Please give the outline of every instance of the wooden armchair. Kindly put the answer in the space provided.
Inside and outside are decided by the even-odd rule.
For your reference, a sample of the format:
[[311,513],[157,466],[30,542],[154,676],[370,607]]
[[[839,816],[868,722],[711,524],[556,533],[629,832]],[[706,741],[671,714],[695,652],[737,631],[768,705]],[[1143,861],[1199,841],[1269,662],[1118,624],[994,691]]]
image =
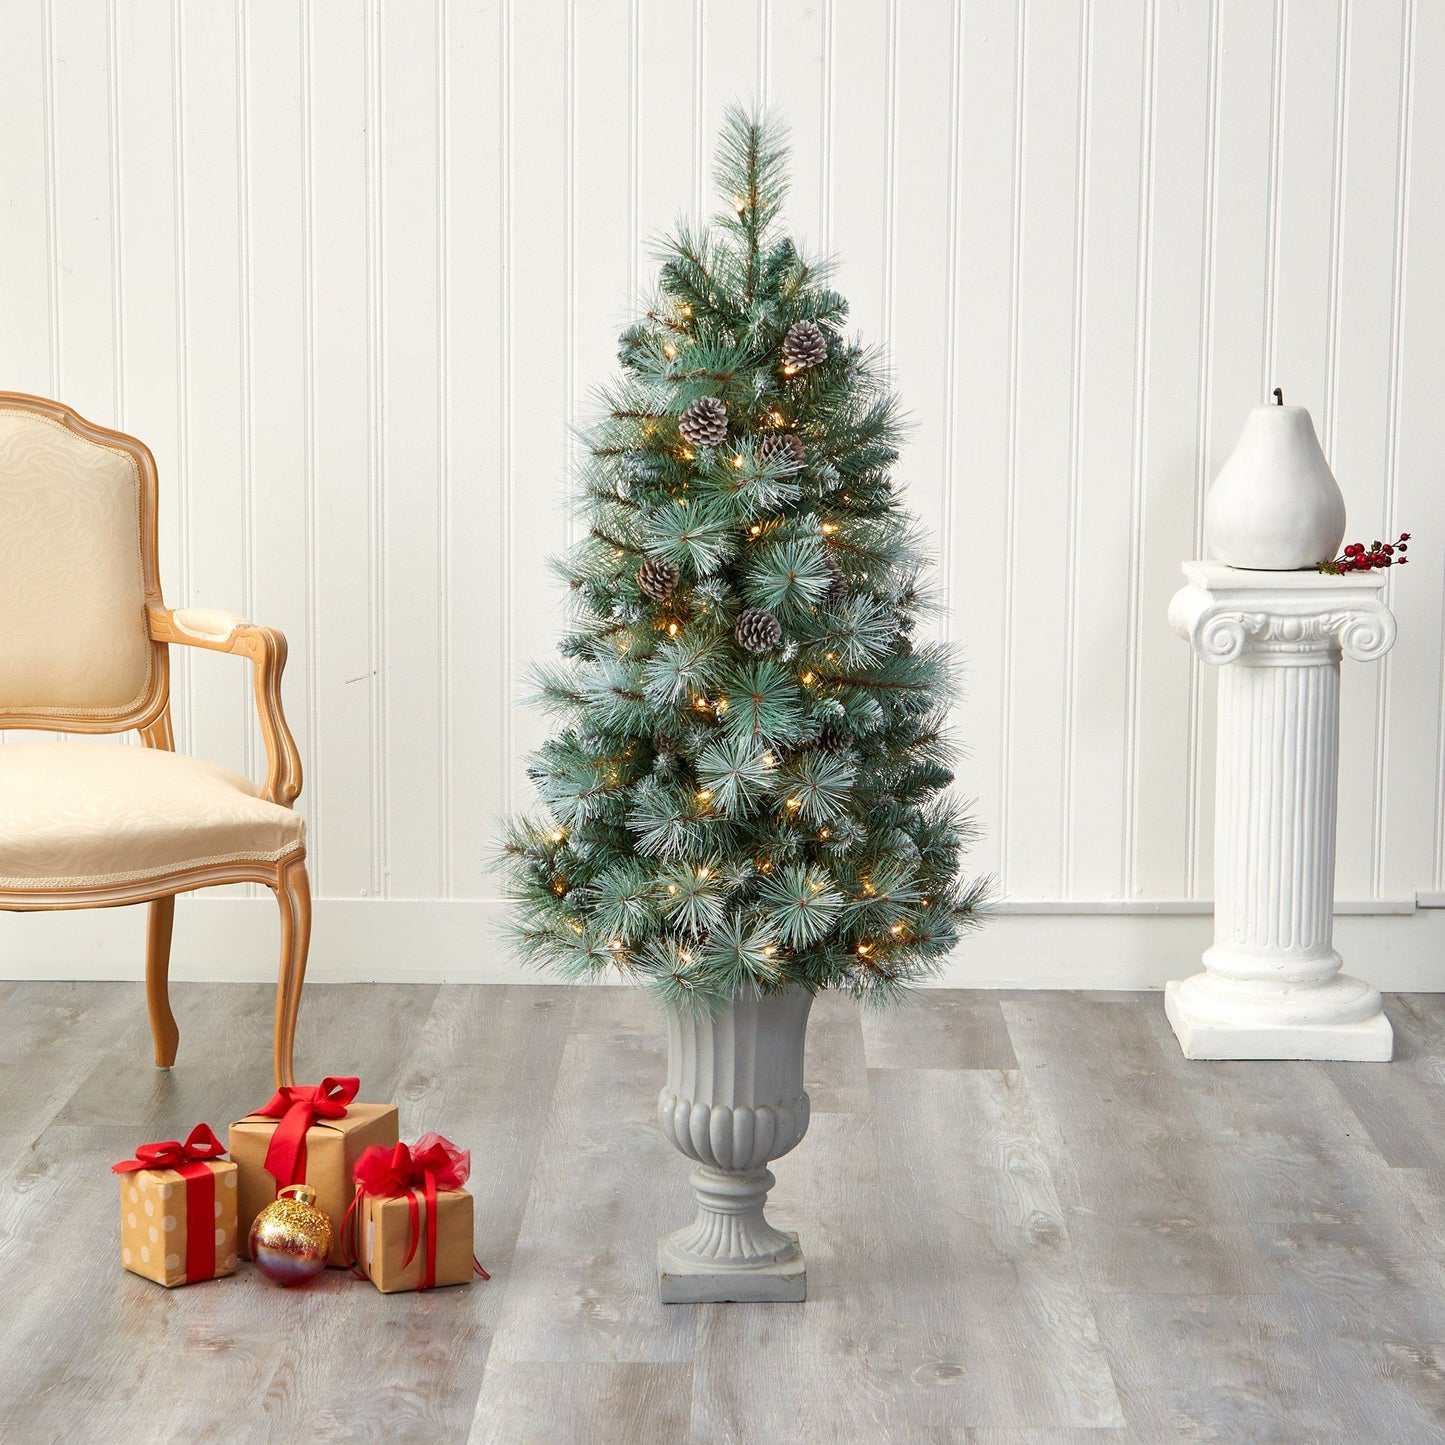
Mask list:
[[[172,1065],[179,1041],[167,987],[175,894],[218,884],[259,881],[275,891],[281,913],[281,957],[274,1023],[274,1070],[277,1084],[293,1082],[293,1043],[311,930],[304,822],[291,808],[303,785],[299,754],[282,712],[280,683],[287,652],[284,636],[226,613],[163,606],[157,566],[157,485],[154,459],[143,442],[87,422],[60,402],[0,391],[0,727],[98,734],[138,730],[143,748],[72,739],[0,746],[0,909],[18,912],[149,903],[146,986],[156,1065]],[[175,753],[169,699],[169,645],[198,647],[249,658],[269,766],[260,786],[218,766]]]

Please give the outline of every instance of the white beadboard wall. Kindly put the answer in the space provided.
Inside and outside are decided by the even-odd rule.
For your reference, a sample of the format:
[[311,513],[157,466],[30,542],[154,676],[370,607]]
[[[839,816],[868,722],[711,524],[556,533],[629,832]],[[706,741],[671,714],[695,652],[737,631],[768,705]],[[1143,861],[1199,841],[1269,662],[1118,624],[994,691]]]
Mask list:
[[[707,160],[724,105],[754,95],[779,103],[795,137],[794,231],[832,252],[859,331],[887,343],[917,429],[903,465],[910,503],[936,537],[950,634],[969,659],[961,782],[986,832],[976,858],[1016,911],[959,954],[955,982],[1160,983],[1208,940],[1214,679],[1164,623],[1180,560],[1201,552],[1201,497],[1251,407],[1277,385],[1313,412],[1360,538],[1414,529],[1413,567],[1390,580],[1401,640],[1384,665],[1346,669],[1338,879],[1363,973],[1398,985],[1445,986],[1445,914],[1416,907],[1445,902],[1445,711],[1442,688],[1445,405],[1445,7],[1420,0],[396,0],[7,0],[0,12],[0,386],[48,394],[147,440],[162,470],[162,574],[171,603],[228,607],[286,630],[293,646],[285,700],[304,753],[317,911],[313,977],[512,977],[484,934],[494,889],[483,868],[495,817],[527,800],[522,761],[545,725],[515,705],[525,664],[553,649],[562,609],[542,561],[565,544],[569,426],[613,363],[615,335],[651,265],[648,240],[677,214],[711,210]],[[132,976],[139,968],[140,910],[0,921],[0,972]],[[244,769],[259,761],[244,670],[226,659],[177,655],[180,745]],[[265,976],[272,967],[270,900],[233,895],[182,909],[177,974]]]

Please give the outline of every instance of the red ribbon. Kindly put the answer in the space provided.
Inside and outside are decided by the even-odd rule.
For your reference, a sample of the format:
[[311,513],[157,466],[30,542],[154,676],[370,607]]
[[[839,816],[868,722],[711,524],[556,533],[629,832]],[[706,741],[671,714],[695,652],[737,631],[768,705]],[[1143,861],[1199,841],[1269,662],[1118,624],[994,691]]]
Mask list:
[[282,1086],[264,1108],[255,1111],[253,1117],[268,1117],[280,1120],[272,1135],[264,1163],[265,1170],[275,1178],[277,1190],[305,1182],[306,1166],[306,1132],[317,1119],[341,1119],[360,1088],[357,1077],[327,1077],[315,1086]]
[[[422,1237],[420,1205],[423,1198],[426,1206],[424,1269],[419,1289],[429,1289],[435,1286],[438,1227],[437,1216],[437,1192],[462,1189],[470,1173],[470,1152],[461,1150],[437,1133],[423,1135],[412,1147],[400,1142],[390,1150],[382,1146],[370,1146],[358,1159],[354,1169],[356,1193],[343,1224],[342,1239],[350,1239],[353,1256],[357,1254],[351,1220],[366,1193],[382,1197],[407,1197],[409,1216],[409,1248],[402,1268],[410,1266]],[[473,1267],[484,1280],[490,1277],[473,1255]],[[352,1262],[353,1273],[366,1277]]]
[[183,1165],[224,1157],[225,1148],[207,1124],[199,1123],[193,1129],[184,1143],[174,1140],[161,1141],[144,1144],[138,1147],[134,1158],[117,1162],[111,1168],[117,1174],[147,1169],[176,1169]]
[[184,1142],[173,1140],[159,1141],[138,1146],[135,1157],[112,1164],[112,1171],[121,1174],[143,1170],[174,1170],[185,1182],[187,1235],[185,1279],[190,1282],[213,1278],[215,1274],[215,1175],[209,1163],[224,1156],[225,1148],[206,1123],[198,1123]]

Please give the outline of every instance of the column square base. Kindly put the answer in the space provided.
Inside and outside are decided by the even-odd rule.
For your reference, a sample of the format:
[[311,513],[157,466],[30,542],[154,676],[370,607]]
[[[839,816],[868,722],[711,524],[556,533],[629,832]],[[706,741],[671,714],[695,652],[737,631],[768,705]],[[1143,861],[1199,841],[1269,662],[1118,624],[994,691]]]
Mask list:
[[1367,1019],[1346,1023],[1298,1023],[1260,1022],[1243,1019],[1235,1021],[1194,1015],[1179,996],[1180,981],[1167,983],[1165,993],[1166,1013],[1186,1058],[1201,1060],[1308,1060],[1374,1062],[1390,1062],[1393,1052],[1393,1030],[1383,1012]]
[[667,1304],[743,1302],[747,1303],[802,1302],[806,1299],[806,1267],[796,1232],[783,1231],[794,1243],[793,1252],[784,1259],[752,1269],[732,1269],[686,1272],[668,1248],[670,1233],[658,1236],[658,1277],[661,1302]]

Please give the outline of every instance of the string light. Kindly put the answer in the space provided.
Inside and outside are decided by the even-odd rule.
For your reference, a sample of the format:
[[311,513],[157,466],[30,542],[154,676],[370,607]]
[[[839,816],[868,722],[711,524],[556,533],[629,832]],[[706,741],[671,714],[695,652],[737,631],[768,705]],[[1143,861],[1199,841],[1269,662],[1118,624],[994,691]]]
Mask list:
[[678,885],[671,883],[667,885],[667,892],[672,895],[678,894],[679,890]]
[[553,830],[549,835],[551,842],[558,843],[564,841],[566,835],[564,830],[559,828]]
[[745,198],[736,198],[734,201],[734,208],[737,214],[742,215],[747,207],[747,202]]
[[791,811],[795,811],[801,808],[802,804],[801,797],[792,796],[786,799],[785,804],[786,808]]
[[709,788],[697,791],[696,800],[699,805],[704,806],[708,805],[712,797],[712,792]]
[[560,897],[565,895],[566,891],[566,886],[565,882],[559,879],[553,883],[552,890],[556,895]]
[[610,943],[610,948],[614,951],[620,951],[623,947],[623,941],[619,938],[613,938]]
[[664,355],[668,359],[674,359],[678,353],[677,347],[670,343],[666,343],[663,348]]
[[796,374],[797,368],[791,365],[785,365],[782,369],[784,376],[790,377]]
[[700,880],[705,880],[709,878],[710,874],[710,869],[705,865],[697,869],[697,875]]
[[770,414],[770,419],[774,426],[780,427],[786,424],[783,414],[777,410],[773,410]]
[[838,528],[836,523],[829,521],[825,521],[820,526],[820,530],[823,535],[829,536],[837,532]]
[[828,840],[832,835],[831,829],[825,827],[820,830],[818,835],[821,840]]
[[800,679],[803,685],[809,687],[813,686],[816,681],[816,674],[810,670],[806,670],[802,675]]
[[719,698],[715,705],[715,711],[720,714],[725,713],[728,709],[729,704],[727,698]]
[[771,752],[766,752],[761,756],[760,763],[766,769],[770,769],[776,766],[776,759]]
[[758,870],[764,874],[771,874],[774,870],[774,865],[770,858],[763,858],[758,864]]
[[865,958],[871,954],[872,950],[872,945],[866,942],[858,944],[856,951],[859,956]]
[[696,709],[701,712],[707,712],[710,706],[706,697],[699,695],[695,700],[694,705]]
[[690,318],[693,313],[690,304],[684,303],[679,307],[679,315],[684,319]]
[[668,635],[675,637],[679,631],[679,625],[675,621],[669,623],[667,627]]
[[892,936],[897,937],[902,936],[905,931],[905,927],[903,923],[899,922],[891,926],[889,931]]
[[745,458],[740,454],[733,456],[732,465],[736,468],[741,469],[746,465]]
[[770,944],[763,947],[762,952],[765,957],[771,958],[775,956],[777,952],[776,946]]

